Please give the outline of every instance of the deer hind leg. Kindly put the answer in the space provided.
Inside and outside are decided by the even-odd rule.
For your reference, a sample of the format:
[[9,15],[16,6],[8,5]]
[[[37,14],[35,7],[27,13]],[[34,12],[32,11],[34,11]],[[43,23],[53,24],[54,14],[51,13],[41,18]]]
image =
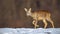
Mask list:
[[33,20],[32,25],[33,23],[35,30],[37,26],[38,27],[40,26],[38,25],[37,24],[37,20]]
[[47,23],[45,19],[43,19],[44,25],[45,23],[44,29],[46,29],[47,25]]
[[49,21],[52,25],[53,29],[54,27],[54,23],[51,19],[52,18],[47,19],[47,21]]

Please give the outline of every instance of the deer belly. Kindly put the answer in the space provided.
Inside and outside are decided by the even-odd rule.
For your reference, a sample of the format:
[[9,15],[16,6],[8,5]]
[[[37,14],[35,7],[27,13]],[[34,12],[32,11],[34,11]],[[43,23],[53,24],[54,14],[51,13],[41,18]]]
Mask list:
[[38,17],[38,20],[40,20],[44,19],[44,17]]

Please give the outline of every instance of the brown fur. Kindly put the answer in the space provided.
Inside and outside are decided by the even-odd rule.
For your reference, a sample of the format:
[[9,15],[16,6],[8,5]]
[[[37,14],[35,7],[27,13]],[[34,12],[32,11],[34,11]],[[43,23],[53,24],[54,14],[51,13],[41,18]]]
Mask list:
[[[51,18],[51,13],[49,11],[45,10],[39,10],[32,12],[31,11],[31,7],[28,11],[25,7],[25,11],[27,12],[31,12],[26,14],[31,14],[29,16],[31,16],[33,18],[33,22],[31,23],[34,25],[34,29],[35,28],[40,26],[36,24],[39,22],[37,21],[42,20],[45,25],[44,26],[45,29],[47,27],[47,23],[46,20],[50,22],[51,23],[53,28],[54,28],[54,24]],[[27,15],[27,16],[28,16],[28,15]]]

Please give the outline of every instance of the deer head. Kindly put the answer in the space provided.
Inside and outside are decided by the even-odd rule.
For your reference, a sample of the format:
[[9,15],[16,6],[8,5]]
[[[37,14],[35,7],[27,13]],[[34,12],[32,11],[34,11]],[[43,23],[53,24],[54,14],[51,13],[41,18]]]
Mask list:
[[29,16],[31,16],[31,8],[28,9],[24,8],[25,12],[26,10],[26,15]]

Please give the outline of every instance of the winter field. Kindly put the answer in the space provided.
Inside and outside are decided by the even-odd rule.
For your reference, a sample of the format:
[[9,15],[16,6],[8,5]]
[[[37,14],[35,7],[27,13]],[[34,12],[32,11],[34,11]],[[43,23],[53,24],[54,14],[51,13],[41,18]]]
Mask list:
[[35,29],[33,28],[0,28],[0,34],[60,34],[60,28],[46,28],[48,29],[40,28]]

